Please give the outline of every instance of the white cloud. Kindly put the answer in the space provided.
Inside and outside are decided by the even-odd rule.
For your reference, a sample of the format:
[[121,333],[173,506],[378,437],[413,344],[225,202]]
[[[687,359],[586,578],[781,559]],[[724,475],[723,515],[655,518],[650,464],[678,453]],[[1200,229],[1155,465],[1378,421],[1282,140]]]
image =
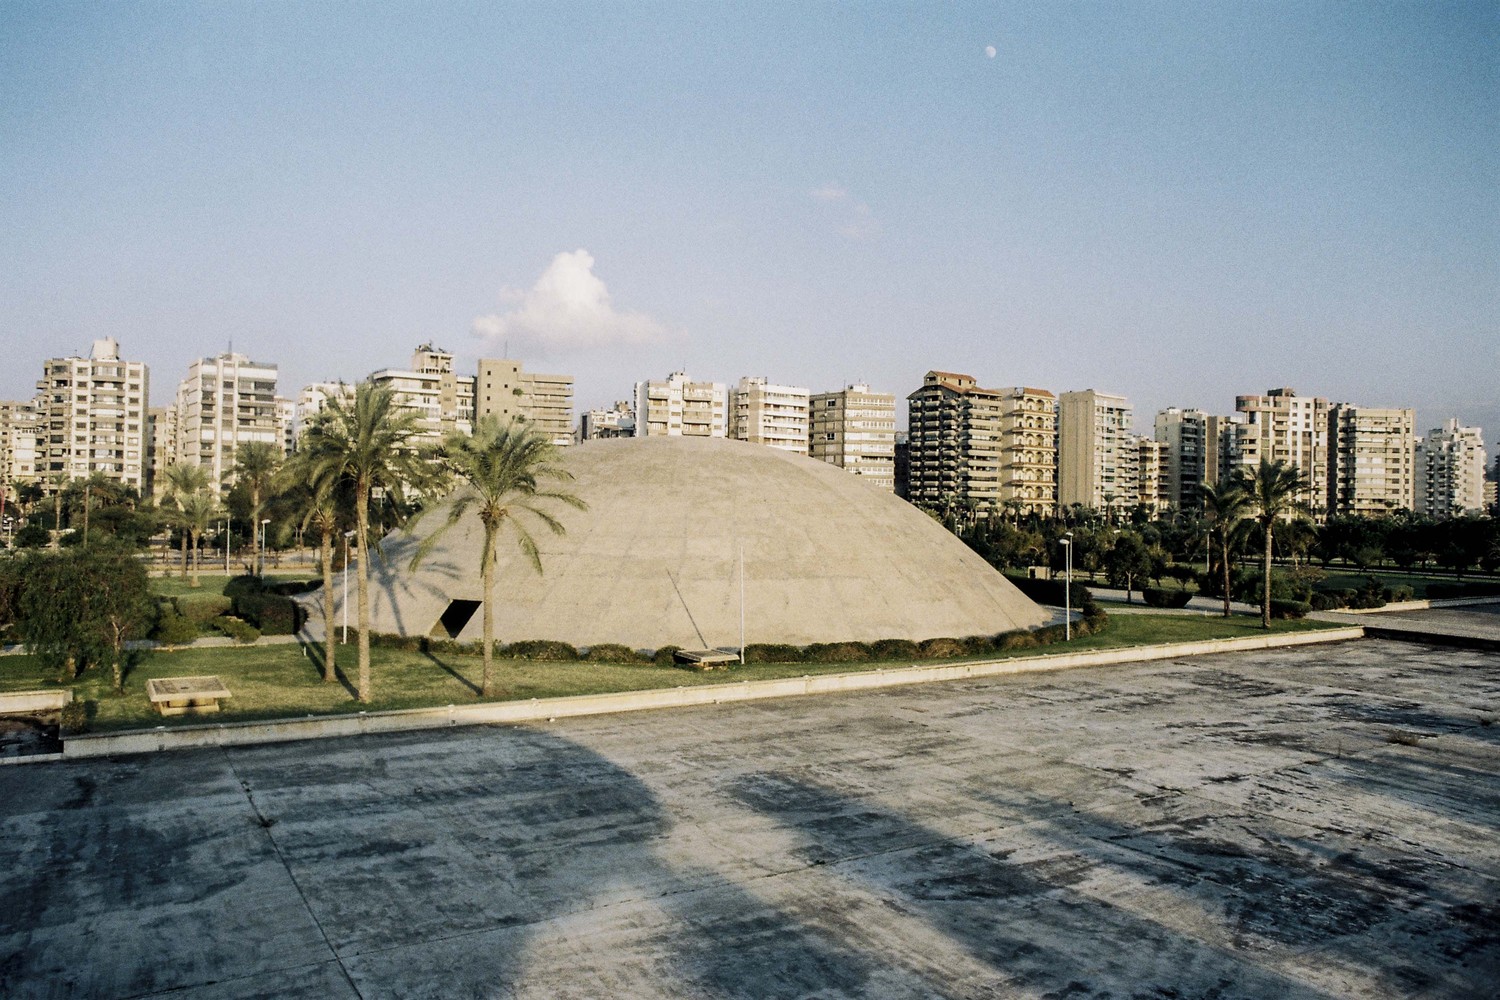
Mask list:
[[985,47],[985,53],[988,58],[993,59],[997,56],[997,51],[996,46],[990,45]]
[[854,239],[860,239],[872,236],[878,232],[879,226],[870,207],[864,202],[854,198],[846,188],[830,183],[808,192],[813,199],[838,207],[838,213],[844,217],[838,226],[838,230],[842,235]]
[[659,322],[642,313],[617,310],[613,305],[606,285],[593,273],[594,259],[585,249],[557,254],[530,291],[502,290],[501,301],[518,304],[512,310],[475,317],[472,326],[475,335],[491,341],[508,341],[512,349],[565,350],[651,343],[665,339],[667,331]]

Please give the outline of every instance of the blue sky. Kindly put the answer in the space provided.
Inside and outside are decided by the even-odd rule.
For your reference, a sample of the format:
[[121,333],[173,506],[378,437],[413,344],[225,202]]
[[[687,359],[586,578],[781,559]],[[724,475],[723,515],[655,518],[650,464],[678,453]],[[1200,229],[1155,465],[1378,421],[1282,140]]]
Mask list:
[[462,369],[508,348],[532,370],[575,373],[580,407],[627,397],[632,382],[676,369],[728,383],[749,374],[826,390],[857,379],[904,396],[930,367],[972,373],[984,384],[1113,391],[1131,397],[1141,429],[1167,404],[1231,412],[1235,395],[1280,386],[1370,406],[1416,406],[1421,430],[1454,415],[1500,437],[1500,4],[1337,3],[889,4],[9,4],[0,5],[0,329],[7,349],[0,398],[29,397],[43,358],[77,352],[107,334],[152,368],[155,401],[166,402],[193,357],[234,348],[281,367],[284,394],[306,383],[404,365],[414,345],[430,339],[458,354]]

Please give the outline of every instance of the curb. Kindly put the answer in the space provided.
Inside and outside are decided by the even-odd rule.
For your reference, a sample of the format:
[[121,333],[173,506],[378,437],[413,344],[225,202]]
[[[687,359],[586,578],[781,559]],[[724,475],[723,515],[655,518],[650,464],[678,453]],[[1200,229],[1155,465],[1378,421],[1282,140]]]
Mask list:
[[1248,651],[1360,639],[1366,634],[1362,626],[1281,635],[1214,640],[930,666],[914,665],[857,672],[605,694],[318,717],[187,726],[70,737],[64,741],[63,760],[221,746],[241,746],[380,733],[408,732],[465,725],[512,724],[670,708],[695,707],[819,694],[847,693],[919,684],[1149,661],[1225,652]]

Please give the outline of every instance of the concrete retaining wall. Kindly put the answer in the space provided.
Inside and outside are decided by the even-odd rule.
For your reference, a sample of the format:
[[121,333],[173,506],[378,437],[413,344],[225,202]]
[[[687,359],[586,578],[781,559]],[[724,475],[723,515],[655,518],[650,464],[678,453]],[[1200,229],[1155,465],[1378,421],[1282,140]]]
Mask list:
[[73,700],[73,693],[71,689],[13,692],[0,695],[0,714],[17,713],[35,713],[59,710]]
[[446,707],[269,721],[196,725],[70,737],[64,743],[65,759],[217,746],[242,745],[429,729],[461,725],[531,722],[632,711],[712,705],[825,693],[842,693],[914,684],[1057,670],[1358,639],[1365,635],[1361,626],[1309,632],[937,665],[922,665],[771,680],[732,682],[663,689],[523,701],[452,705]]

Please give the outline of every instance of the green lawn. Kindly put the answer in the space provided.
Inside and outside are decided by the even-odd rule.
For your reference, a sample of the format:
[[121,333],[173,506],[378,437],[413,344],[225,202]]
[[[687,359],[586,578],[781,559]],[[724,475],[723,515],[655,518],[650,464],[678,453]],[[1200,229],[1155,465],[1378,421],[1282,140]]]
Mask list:
[[[76,699],[93,704],[91,730],[100,731],[201,722],[203,717],[160,718],[144,697],[147,678],[210,674],[218,676],[234,694],[211,720],[224,722],[436,706],[474,702],[481,664],[478,655],[426,654],[377,648],[372,653],[374,701],[366,707],[355,703],[348,683],[322,684],[317,647],[306,651],[296,645],[189,649],[145,655],[130,669],[123,697],[110,693],[106,672],[92,669],[73,683]],[[500,659],[496,667],[503,690],[497,700],[517,700],[858,671],[905,663],[842,664],[778,663],[706,672],[642,664],[544,663]],[[999,656],[1019,656],[1265,634],[1254,619],[1239,617],[1116,615],[1102,634],[1044,648],[1016,651]],[[30,656],[0,657],[0,692],[58,686]],[[1293,632],[1328,627],[1312,621],[1275,622],[1273,632]],[[340,649],[340,669],[353,673],[355,656],[353,643]]]

